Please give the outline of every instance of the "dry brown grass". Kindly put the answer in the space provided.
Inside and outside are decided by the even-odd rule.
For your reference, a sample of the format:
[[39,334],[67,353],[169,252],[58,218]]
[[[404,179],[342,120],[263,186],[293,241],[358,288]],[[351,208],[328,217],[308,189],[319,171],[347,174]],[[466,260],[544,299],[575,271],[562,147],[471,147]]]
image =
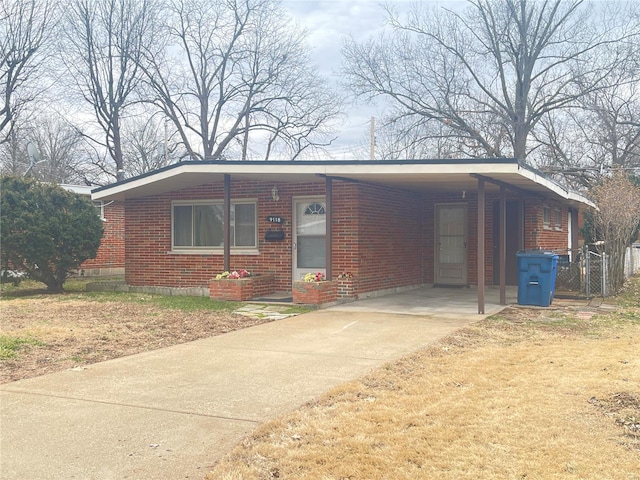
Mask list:
[[207,479],[492,479],[640,479],[640,307],[637,301],[614,314],[590,317],[567,307],[559,310],[508,309],[502,316],[480,322],[449,337],[439,343],[372,373],[361,381],[345,384],[316,401],[282,418],[264,424],[216,466]]
[[220,334],[262,323],[270,320],[246,317],[226,311],[193,310],[189,311],[167,308],[142,302],[118,301],[117,294],[112,301],[97,301],[79,296],[51,295],[45,296],[39,295],[5,299],[0,304],[1,313],[0,336],[4,339],[26,339],[30,342],[22,346],[15,357],[0,359],[0,383],[22,379],[173,345]]

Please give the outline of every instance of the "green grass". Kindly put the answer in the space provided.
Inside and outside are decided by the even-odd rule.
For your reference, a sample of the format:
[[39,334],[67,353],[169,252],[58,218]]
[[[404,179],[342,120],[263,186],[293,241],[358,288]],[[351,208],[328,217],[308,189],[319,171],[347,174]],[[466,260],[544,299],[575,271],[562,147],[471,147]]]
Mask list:
[[[233,311],[243,304],[237,302],[219,301],[212,300],[208,297],[192,296],[172,296],[153,294],[118,292],[86,292],[87,283],[99,281],[122,281],[122,278],[100,278],[76,277],[68,280],[64,285],[64,293],[60,294],[60,298],[100,302],[125,302],[151,305],[163,308],[167,308],[185,311]],[[48,297],[53,294],[46,293],[46,285],[32,280],[24,280],[18,287],[8,283],[2,285],[2,295],[0,295],[0,301],[27,296],[31,298]],[[310,312],[313,308],[302,306],[295,305],[282,308],[281,314],[300,314]]]
[[230,311],[236,309],[240,305],[236,302],[218,301],[212,300],[208,297],[176,296],[153,295],[151,300],[153,304],[163,307],[187,311],[215,310],[216,311]]
[[238,307],[238,303],[234,302],[218,301],[212,300],[208,297],[196,296],[170,296],[154,294],[119,292],[75,292],[63,294],[65,299],[73,299],[100,302],[123,302],[134,303],[142,305],[147,305],[184,311],[232,311]]
[[28,345],[43,345],[43,343],[35,339],[27,338],[15,337],[0,335],[0,360],[4,360],[16,357],[20,349]]
[[[170,296],[153,294],[118,292],[86,292],[86,284],[97,280],[93,278],[81,277],[68,280],[64,286],[65,291],[61,294],[57,294],[61,299],[72,300],[79,300],[101,302],[125,302],[142,304],[185,311],[231,311],[239,307],[237,302],[213,301],[209,297],[191,296]],[[46,293],[46,285],[32,280],[24,280],[18,287],[10,284],[3,284],[0,300],[8,300],[21,297],[38,298],[49,298],[52,294]],[[105,281],[102,277],[99,281]]]

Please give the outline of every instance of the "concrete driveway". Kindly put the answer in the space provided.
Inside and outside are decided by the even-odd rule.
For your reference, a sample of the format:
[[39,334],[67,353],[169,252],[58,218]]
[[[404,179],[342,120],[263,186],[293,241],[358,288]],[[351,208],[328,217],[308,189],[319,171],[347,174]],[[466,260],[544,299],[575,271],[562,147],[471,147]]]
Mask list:
[[339,384],[362,376],[372,369],[431,343],[480,317],[476,315],[441,318],[430,316],[344,311],[338,308],[313,312],[219,336],[88,366],[84,369],[72,370],[0,385],[0,477],[4,479],[114,479],[203,478],[210,465],[228,451],[260,423],[292,410]]

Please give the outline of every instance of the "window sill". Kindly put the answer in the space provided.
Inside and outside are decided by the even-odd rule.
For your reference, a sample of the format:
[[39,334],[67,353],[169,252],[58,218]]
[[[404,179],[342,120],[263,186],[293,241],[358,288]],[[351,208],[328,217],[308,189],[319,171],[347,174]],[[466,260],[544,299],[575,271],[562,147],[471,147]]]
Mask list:
[[[178,255],[224,255],[224,251],[221,249],[210,250],[204,249],[182,249],[178,250],[172,250],[167,252],[167,254]],[[231,255],[259,255],[260,251],[257,249],[231,249]]]

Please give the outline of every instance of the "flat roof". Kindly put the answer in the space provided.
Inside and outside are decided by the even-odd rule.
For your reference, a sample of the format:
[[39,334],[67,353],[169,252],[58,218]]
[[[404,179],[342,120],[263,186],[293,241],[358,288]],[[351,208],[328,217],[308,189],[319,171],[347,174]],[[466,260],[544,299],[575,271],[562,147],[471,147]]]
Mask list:
[[423,192],[476,191],[479,177],[485,178],[487,191],[497,190],[500,184],[522,191],[560,200],[575,206],[594,206],[592,202],[580,194],[567,189],[538,171],[511,158],[491,158],[484,159],[371,160],[345,161],[187,161],[178,163],[112,184],[92,189],[92,198],[96,200],[121,200],[150,196],[207,184],[222,182],[225,175],[246,180],[280,183],[287,182],[321,183],[328,177],[341,180],[376,184]]

